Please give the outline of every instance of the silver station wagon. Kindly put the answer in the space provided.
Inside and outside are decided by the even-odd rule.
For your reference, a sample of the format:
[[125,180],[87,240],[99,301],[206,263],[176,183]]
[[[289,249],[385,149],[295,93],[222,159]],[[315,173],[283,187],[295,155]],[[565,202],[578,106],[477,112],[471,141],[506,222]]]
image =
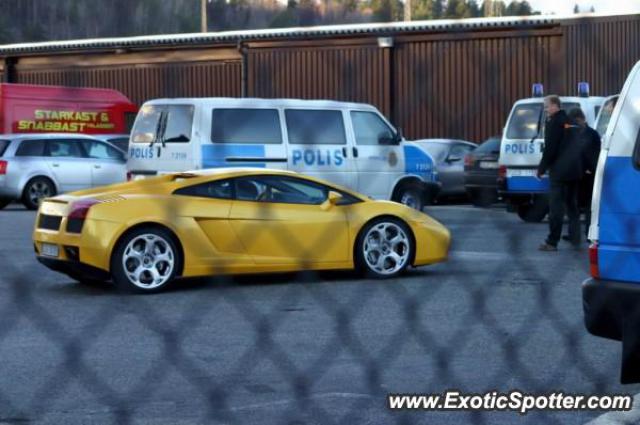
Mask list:
[[41,199],[65,192],[122,182],[126,180],[126,160],[125,153],[112,144],[87,135],[63,134],[15,134],[13,135],[0,135],[0,208],[3,208],[12,201],[19,200],[29,209],[36,209]]

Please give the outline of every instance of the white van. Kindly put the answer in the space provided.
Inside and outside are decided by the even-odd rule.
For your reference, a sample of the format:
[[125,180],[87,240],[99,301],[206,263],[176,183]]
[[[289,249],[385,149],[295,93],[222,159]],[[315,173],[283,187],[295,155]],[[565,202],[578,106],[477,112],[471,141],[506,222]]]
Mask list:
[[622,361],[621,382],[626,383],[640,383],[640,292],[640,173],[640,61],[630,73],[614,108],[604,136],[596,172],[592,202],[592,219],[589,231],[589,238],[592,243],[589,254],[591,279],[584,282],[582,290],[585,324],[590,333],[599,336],[622,341]]
[[[548,175],[539,180],[536,176],[537,168],[541,159],[544,146],[544,125],[546,118],[544,109],[541,85],[534,85],[534,93],[539,96],[516,101],[510,113],[503,131],[499,161],[501,182],[500,193],[505,200],[508,210],[516,212],[523,221],[536,222],[542,221],[548,212],[548,195],[549,186]],[[568,112],[573,108],[580,107],[584,113],[588,124],[593,127],[597,116],[605,98],[588,95],[588,85],[582,82],[579,86],[580,97],[561,97],[562,109]]]
[[619,95],[615,95],[608,97],[604,100],[603,105],[598,114],[595,125],[594,129],[598,132],[601,138],[605,135],[606,131],[611,119],[613,111],[617,102],[619,98]]
[[161,173],[194,169],[237,166],[265,167],[287,169],[318,177],[378,199],[390,199],[420,209],[438,194],[439,186],[432,157],[417,145],[404,140],[394,128],[375,107],[365,104],[318,100],[229,98],[186,98],[182,99],[159,99],[146,102],[139,112],[132,131],[129,149],[128,169],[132,178]]

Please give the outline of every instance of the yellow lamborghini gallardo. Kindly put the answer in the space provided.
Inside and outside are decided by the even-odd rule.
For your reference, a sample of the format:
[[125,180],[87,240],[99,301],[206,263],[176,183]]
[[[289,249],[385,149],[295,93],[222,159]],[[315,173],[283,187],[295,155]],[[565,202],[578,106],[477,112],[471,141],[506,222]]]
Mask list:
[[398,203],[371,200],[362,195],[317,179],[286,171],[231,168],[172,174],[53,197],[42,202],[37,215],[33,237],[37,258],[44,265],[80,281],[111,280],[121,289],[140,292],[153,292],[164,288],[176,278],[228,274],[357,268],[374,277],[395,277],[410,265],[417,266],[444,261],[447,257],[451,234],[445,227],[430,217]]

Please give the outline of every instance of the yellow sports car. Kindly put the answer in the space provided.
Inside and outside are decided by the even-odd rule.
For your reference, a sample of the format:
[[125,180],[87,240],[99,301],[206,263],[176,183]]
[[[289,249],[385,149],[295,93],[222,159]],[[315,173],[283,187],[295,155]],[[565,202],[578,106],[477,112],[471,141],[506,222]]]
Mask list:
[[362,195],[317,179],[286,171],[232,168],[168,174],[157,177],[77,192],[46,199],[39,208],[33,238],[38,260],[51,269],[62,272],[79,281],[112,279],[116,286],[127,291],[153,292],[164,288],[176,278],[228,274],[359,268],[373,277],[390,277],[398,275],[409,265],[418,266],[446,260],[450,241],[449,230],[428,216],[398,203],[372,200]]

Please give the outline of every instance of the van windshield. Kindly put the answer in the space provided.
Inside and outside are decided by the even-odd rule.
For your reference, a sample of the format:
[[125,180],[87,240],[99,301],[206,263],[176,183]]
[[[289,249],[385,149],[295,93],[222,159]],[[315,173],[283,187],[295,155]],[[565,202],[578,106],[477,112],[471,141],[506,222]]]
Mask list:
[[[507,128],[507,139],[523,139],[530,140],[536,138],[544,138],[544,124],[546,120],[546,114],[544,111],[544,106],[542,102],[534,103],[522,104],[515,107]],[[568,114],[572,109],[581,108],[580,103],[570,102],[562,102],[562,109]]]
[[133,126],[131,140],[134,143],[151,143],[155,141],[159,127],[159,123],[163,108],[162,106],[148,105],[144,105],[140,110]]
[[600,112],[596,125],[596,129],[600,136],[602,137],[606,131],[612,115],[614,109],[618,99],[619,98],[615,97],[606,101],[603,106]]

